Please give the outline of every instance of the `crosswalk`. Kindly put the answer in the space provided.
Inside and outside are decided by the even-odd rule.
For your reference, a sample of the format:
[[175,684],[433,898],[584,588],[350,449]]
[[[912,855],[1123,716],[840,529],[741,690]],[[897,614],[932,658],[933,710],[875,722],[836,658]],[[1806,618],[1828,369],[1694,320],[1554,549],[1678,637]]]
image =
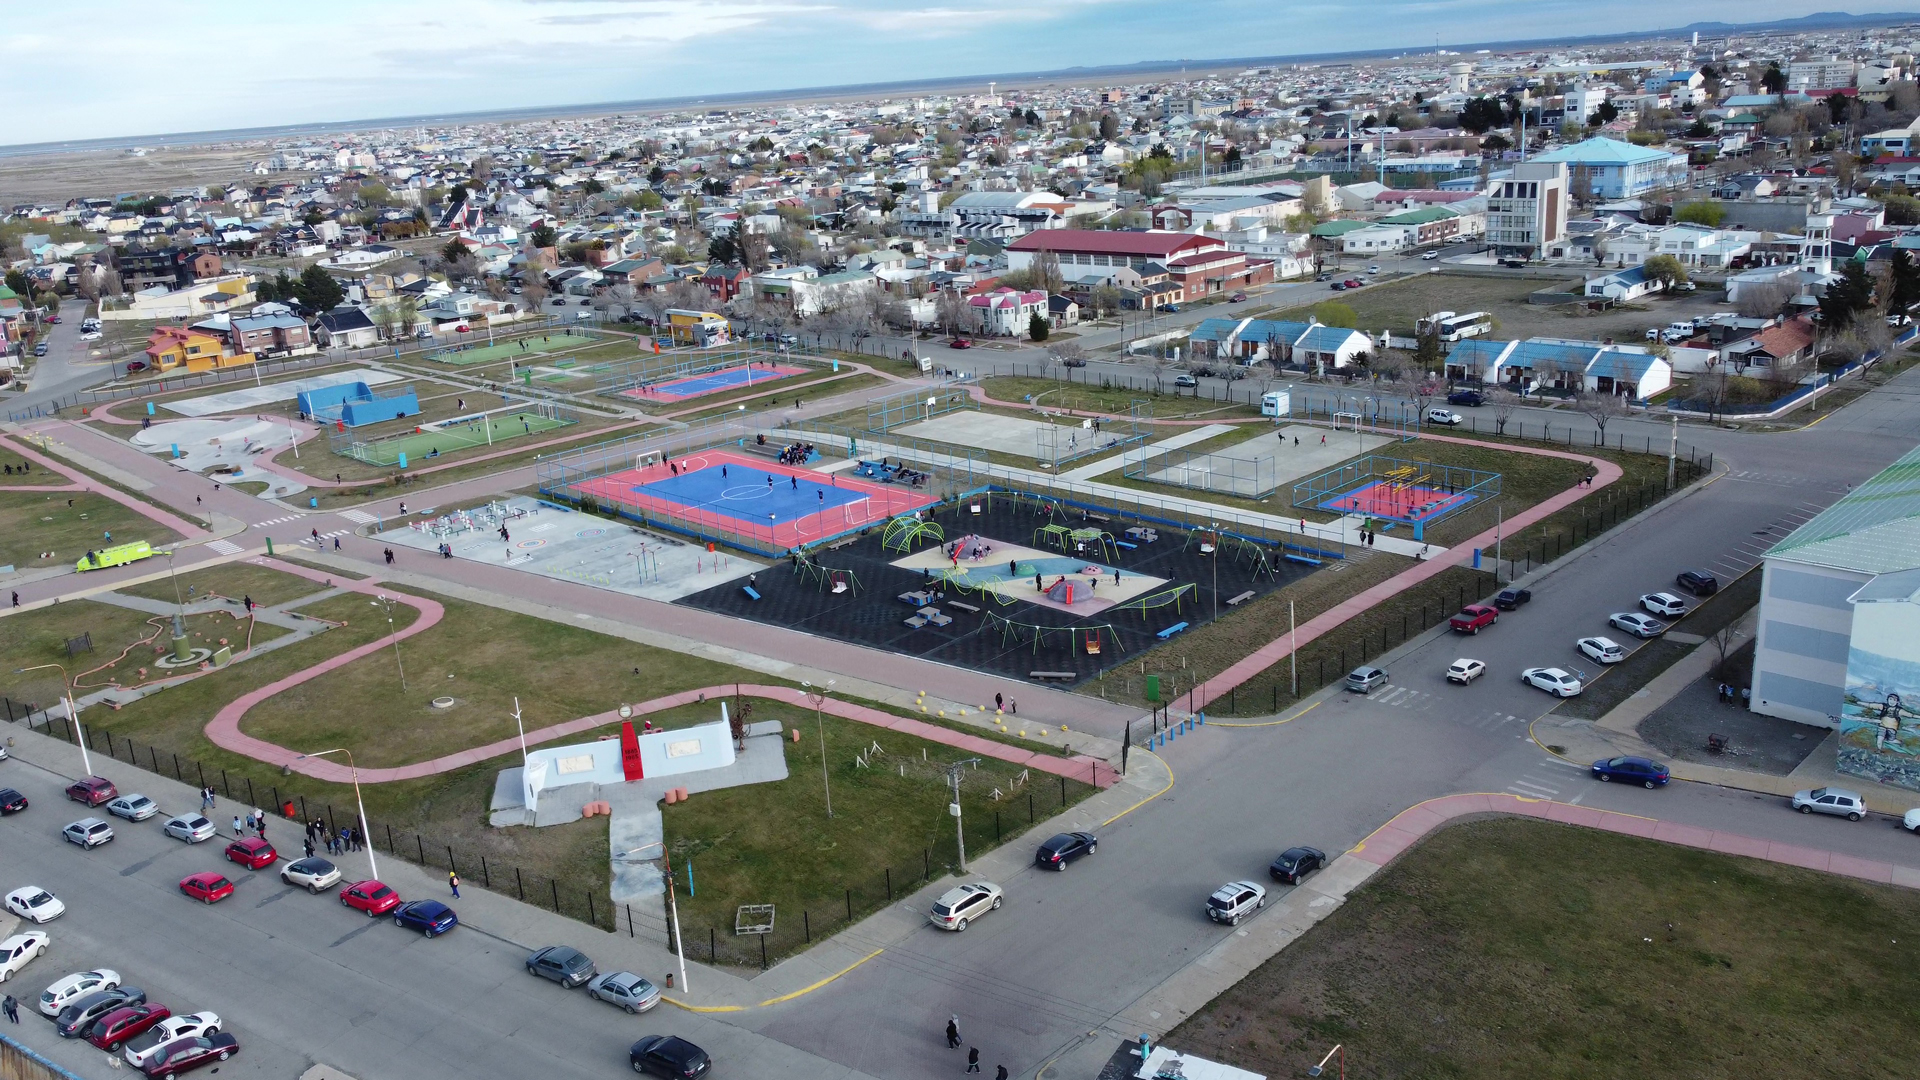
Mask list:
[[1562,801],[1577,804],[1584,796],[1585,788],[1570,799],[1560,799],[1561,792],[1576,780],[1585,778],[1590,770],[1580,765],[1554,758],[1542,758],[1504,789],[1509,793],[1528,798]]
[[276,525],[300,519],[303,515],[295,514],[291,514],[283,516],[253,523],[255,527],[264,527]]
[[378,520],[375,515],[356,509],[348,509],[341,512],[340,516],[357,524],[371,524]]
[[[1392,683],[1387,684],[1367,697],[1370,703],[1403,709],[1416,713],[1428,713],[1442,700],[1443,694]],[[1452,711],[1454,702],[1449,701],[1443,706],[1448,712],[1445,718],[1462,725],[1484,731],[1493,731],[1512,725],[1524,726],[1529,722],[1525,718],[1495,710],[1469,718],[1460,716]]]
[[205,545],[207,549],[221,555],[229,555],[236,554],[243,550],[240,546],[224,539],[217,539]]

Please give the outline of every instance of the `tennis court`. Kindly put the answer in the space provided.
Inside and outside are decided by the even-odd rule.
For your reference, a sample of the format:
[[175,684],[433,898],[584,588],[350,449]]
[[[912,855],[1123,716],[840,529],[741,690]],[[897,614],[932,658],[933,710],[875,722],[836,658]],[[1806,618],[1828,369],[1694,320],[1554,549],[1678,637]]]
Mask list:
[[507,413],[484,414],[446,421],[437,426],[370,441],[353,441],[336,451],[360,461],[379,466],[396,465],[404,453],[409,466],[416,466],[455,451],[498,444],[512,439],[559,429],[577,423],[578,418],[566,415],[543,415],[541,411],[527,410]]
[[468,366],[497,362],[513,358],[528,358],[542,356],[558,351],[577,348],[592,343],[592,337],[562,332],[484,344],[463,345],[428,353],[425,358],[432,361],[457,366]]
[[750,364],[621,391],[620,396],[644,400],[670,399],[681,400],[777,380],[805,373],[806,369],[794,366],[771,364],[760,366]]
[[570,485],[577,492],[601,501],[635,507],[665,521],[734,532],[786,547],[874,524],[937,502],[931,494],[907,487],[871,483],[727,451],[707,450],[669,462],[655,462]]

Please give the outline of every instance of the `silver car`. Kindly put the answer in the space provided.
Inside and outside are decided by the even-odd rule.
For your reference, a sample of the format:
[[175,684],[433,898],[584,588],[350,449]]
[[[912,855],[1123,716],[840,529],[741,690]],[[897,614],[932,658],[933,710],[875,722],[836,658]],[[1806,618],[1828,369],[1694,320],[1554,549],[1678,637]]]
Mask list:
[[195,814],[182,814],[170,818],[163,826],[163,833],[190,844],[198,843],[211,838],[217,833],[217,827],[203,815]]
[[631,972],[618,971],[600,975],[589,981],[587,988],[590,997],[621,1007],[630,1013],[645,1012],[657,1006],[661,999],[661,990],[648,980]]
[[1862,796],[1854,791],[1832,787],[1824,787],[1815,789],[1798,791],[1791,799],[1791,806],[1803,813],[1819,813],[1845,817],[1851,821],[1860,821],[1864,816],[1866,809]]
[[102,819],[89,817],[72,823],[63,830],[63,837],[70,842],[89,848],[107,843],[114,838],[113,830],[109,824]]
[[1650,638],[1658,636],[1665,631],[1666,625],[1651,617],[1637,612],[1612,613],[1608,621],[1611,626],[1641,638]]
[[106,808],[110,814],[132,821],[143,821],[156,815],[159,811],[157,804],[142,794],[131,794],[121,796],[109,802]]
[[337,884],[342,878],[341,871],[326,858],[310,857],[290,862],[280,870],[280,876],[285,884],[303,887],[316,894]]

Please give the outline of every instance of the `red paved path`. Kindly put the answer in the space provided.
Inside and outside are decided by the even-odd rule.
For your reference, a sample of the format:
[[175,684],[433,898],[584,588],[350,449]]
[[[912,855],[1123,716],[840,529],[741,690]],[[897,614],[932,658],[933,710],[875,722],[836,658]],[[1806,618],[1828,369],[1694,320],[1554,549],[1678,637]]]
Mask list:
[[[170,512],[143,501],[110,485],[94,483],[91,478],[83,474],[76,474],[61,463],[35,450],[22,446],[7,438],[0,436],[0,447],[42,466],[73,481],[73,485],[61,490],[83,490],[98,493],[140,514],[181,534],[183,538],[188,539],[208,535],[208,530],[198,523],[188,521]],[[38,488],[32,490],[54,490],[50,488]]]

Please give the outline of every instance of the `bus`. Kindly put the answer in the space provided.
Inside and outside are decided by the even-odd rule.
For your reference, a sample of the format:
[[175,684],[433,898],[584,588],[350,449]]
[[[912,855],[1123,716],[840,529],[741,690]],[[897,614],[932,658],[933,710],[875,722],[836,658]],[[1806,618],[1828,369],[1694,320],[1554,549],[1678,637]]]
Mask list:
[[124,565],[151,557],[155,553],[146,540],[112,546],[90,552],[76,563],[76,571],[81,572]]
[[1440,341],[1450,343],[1491,333],[1494,318],[1485,311],[1460,314],[1443,310],[1418,321],[1416,327],[1418,333],[1437,333]]

